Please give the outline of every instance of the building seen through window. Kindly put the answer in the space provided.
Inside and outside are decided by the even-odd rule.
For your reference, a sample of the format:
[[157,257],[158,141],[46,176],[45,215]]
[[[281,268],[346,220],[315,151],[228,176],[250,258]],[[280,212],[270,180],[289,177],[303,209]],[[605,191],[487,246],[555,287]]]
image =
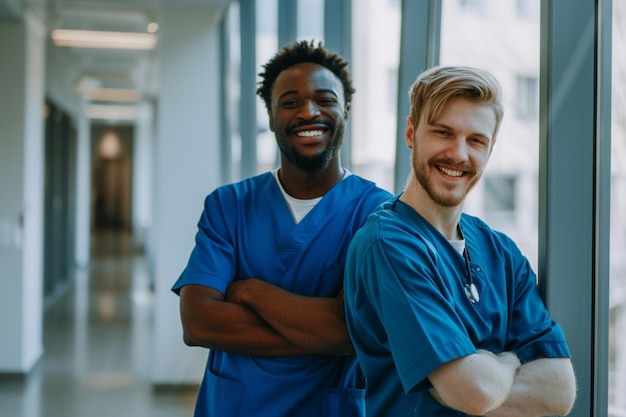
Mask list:
[[609,417],[621,417],[626,416],[626,348],[626,184],[626,97],[624,93],[626,86],[626,1],[613,1],[612,74],[611,174],[610,279],[609,368]]

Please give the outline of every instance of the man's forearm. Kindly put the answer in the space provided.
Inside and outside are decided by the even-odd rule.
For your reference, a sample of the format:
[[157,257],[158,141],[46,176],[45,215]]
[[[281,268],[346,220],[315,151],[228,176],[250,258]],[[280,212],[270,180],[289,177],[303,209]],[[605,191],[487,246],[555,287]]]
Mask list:
[[434,387],[430,392],[441,404],[454,409],[459,410],[471,415],[485,415],[488,411],[496,409],[502,405],[510,395],[516,373],[519,368],[520,363],[515,354],[507,351],[497,355],[485,350],[479,350],[474,354],[465,356],[444,364],[440,366],[428,376]]
[[566,358],[546,358],[528,362],[520,367],[514,381],[511,393],[502,406],[484,415],[491,417],[534,417],[558,415],[563,416],[569,413],[574,402],[576,394],[576,383],[570,360]]
[[181,291],[181,316],[185,343],[192,346],[200,346],[231,353],[255,356],[292,356],[311,353],[297,346],[277,332],[257,315],[254,311],[244,306],[224,301],[219,293],[209,288],[198,286],[186,286]]
[[232,294],[230,288],[225,299],[234,301],[250,308],[254,311],[273,328],[284,337],[302,348],[319,354],[340,355],[353,355],[354,351],[346,328],[343,302],[340,298],[322,297],[308,297],[295,294],[260,280],[251,279],[238,282]]

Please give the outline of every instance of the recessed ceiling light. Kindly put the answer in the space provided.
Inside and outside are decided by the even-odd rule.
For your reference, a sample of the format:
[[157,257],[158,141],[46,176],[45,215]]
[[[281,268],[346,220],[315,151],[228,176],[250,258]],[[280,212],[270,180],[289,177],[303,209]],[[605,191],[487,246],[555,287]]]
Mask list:
[[155,49],[157,42],[156,35],[148,33],[101,31],[75,30],[68,29],[57,29],[52,31],[51,36],[55,45],[69,47],[99,48],[112,49],[146,50]]
[[93,101],[106,101],[129,102],[138,102],[141,98],[141,93],[137,90],[133,89],[111,88],[92,88],[85,91],[83,95],[86,100]]

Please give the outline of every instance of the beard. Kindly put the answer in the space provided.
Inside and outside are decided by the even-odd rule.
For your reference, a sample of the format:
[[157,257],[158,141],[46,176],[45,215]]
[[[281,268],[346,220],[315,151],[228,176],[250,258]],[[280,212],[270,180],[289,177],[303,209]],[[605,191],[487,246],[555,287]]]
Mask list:
[[327,143],[323,150],[318,154],[311,156],[304,155],[286,141],[277,140],[277,142],[281,152],[286,159],[292,164],[304,172],[313,173],[321,171],[327,168],[332,160],[336,157],[341,146],[344,132],[344,124],[328,126],[333,133],[333,135]]
[[[416,157],[413,158],[413,167],[415,178],[434,203],[444,207],[456,207],[462,204],[470,190],[476,185],[480,177],[477,173],[471,170],[467,172],[474,176],[466,187],[461,189],[457,187],[453,188],[445,188],[443,185],[436,185],[430,171],[431,165],[418,161]],[[448,163],[446,165],[452,165]]]

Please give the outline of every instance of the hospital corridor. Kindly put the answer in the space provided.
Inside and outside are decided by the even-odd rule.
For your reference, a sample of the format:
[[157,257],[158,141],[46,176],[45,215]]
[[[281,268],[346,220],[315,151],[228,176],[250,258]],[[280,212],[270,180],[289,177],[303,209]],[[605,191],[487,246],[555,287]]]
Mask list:
[[219,187],[274,170],[281,162],[281,152],[264,103],[256,91],[264,63],[286,45],[302,40],[318,42],[346,59],[355,91],[341,144],[341,166],[394,195],[403,191],[413,167],[405,135],[410,108],[408,92],[419,73],[435,66],[470,66],[490,71],[503,85],[505,114],[490,163],[462,209],[513,239],[536,273],[539,290],[551,314],[567,335],[579,391],[570,417],[626,417],[626,151],[626,1],[606,0],[155,0],[0,0],[0,417],[192,417],[209,350],[184,345],[178,296],[171,290],[190,259],[205,197]]
[[[108,231],[94,235],[92,239],[92,260],[87,268],[75,270],[74,284],[64,292],[46,309],[43,328],[44,356],[28,375],[1,376],[0,381],[0,416],[5,417],[139,417],[192,416],[197,385],[154,386],[149,380],[152,357],[151,339],[154,305],[151,293],[145,256],[132,247],[130,235],[124,232]],[[172,338],[181,338],[180,334],[172,334]]]

